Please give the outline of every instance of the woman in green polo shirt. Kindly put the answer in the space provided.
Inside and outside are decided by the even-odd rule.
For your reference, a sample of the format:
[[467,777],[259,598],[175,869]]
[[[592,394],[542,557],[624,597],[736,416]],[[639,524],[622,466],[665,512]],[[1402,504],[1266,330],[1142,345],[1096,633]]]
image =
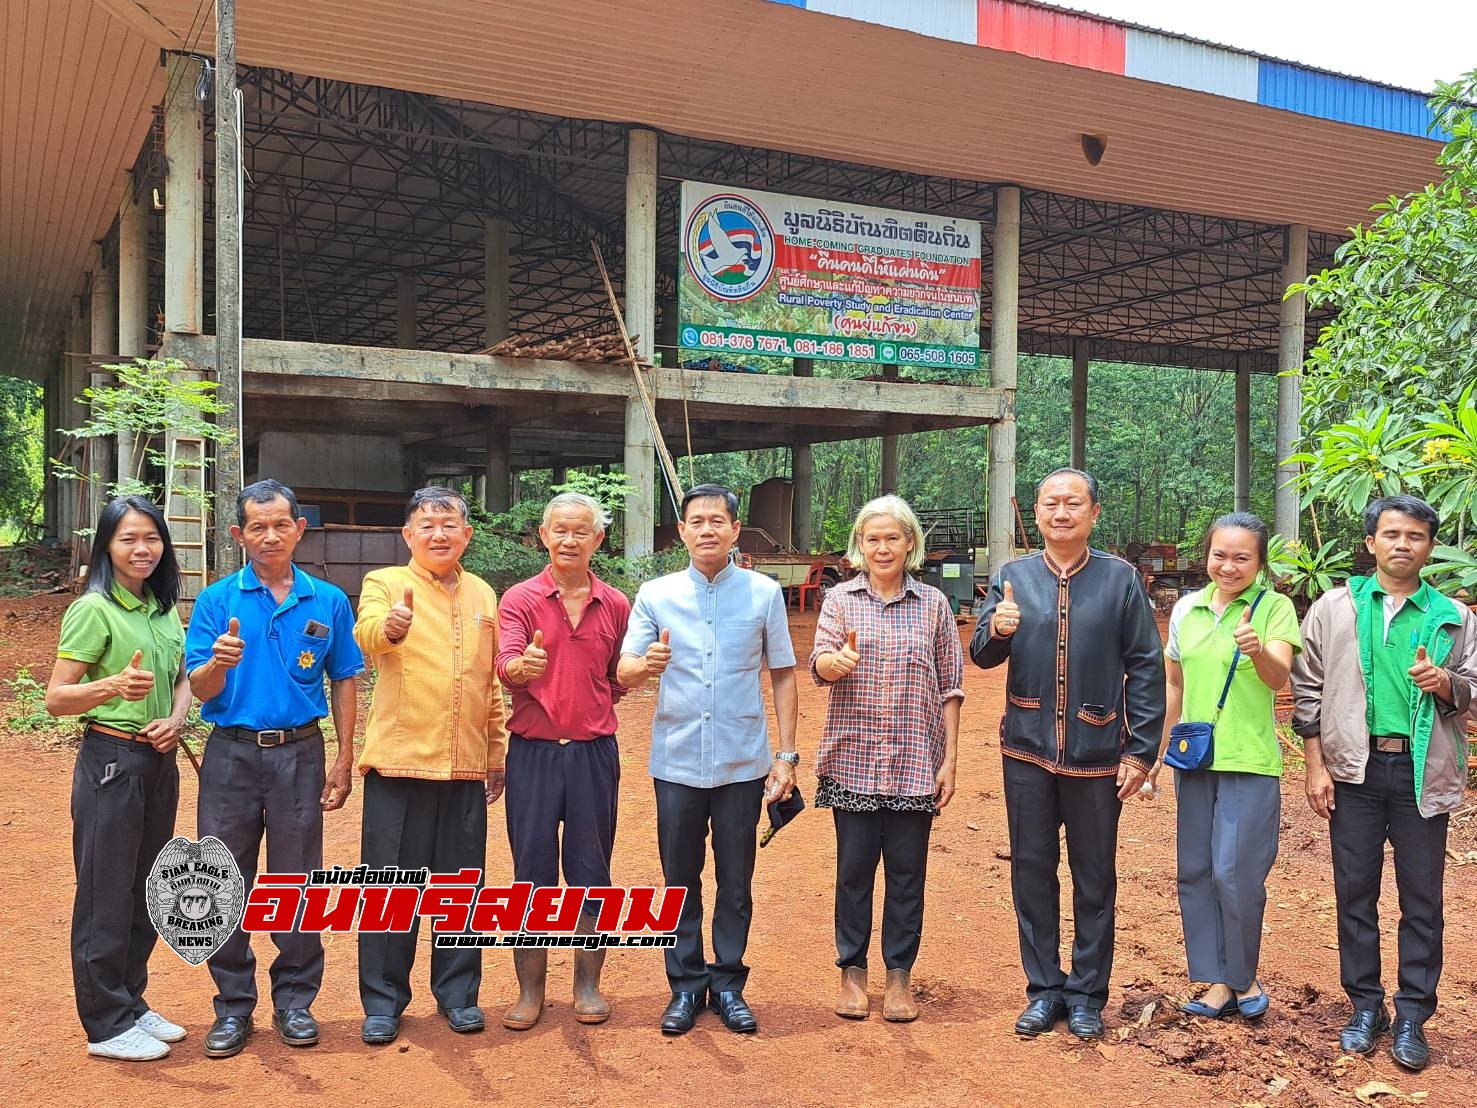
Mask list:
[[144,999],[148,959],[158,936],[148,914],[147,876],[157,855],[173,834],[179,792],[175,751],[192,699],[183,665],[184,634],[176,607],[180,586],[178,566],[164,518],[156,506],[139,496],[113,499],[100,514],[92,549],[87,588],[63,616],[56,662],[45,701],[53,716],[82,716],[85,726],[74,771],[71,804],[77,888],[73,911],[71,944],[76,1003],[93,1055],[136,1062],[163,1057],[186,1032],[151,1009]]
[[[1293,654],[1302,649],[1297,619],[1291,600],[1271,589],[1266,580],[1268,528],[1257,516],[1239,511],[1214,521],[1205,542],[1209,586],[1180,600],[1172,612],[1166,653],[1167,711],[1163,743],[1150,782],[1156,781],[1175,722],[1214,722],[1213,760],[1206,769],[1176,770],[1178,890],[1190,980],[1211,984],[1205,993],[1183,1007],[1188,1014],[1219,1018],[1238,1011],[1246,1018],[1262,1017],[1270,1003],[1257,978],[1267,879],[1279,845],[1281,753],[1273,716],[1276,691],[1287,681]],[[1218,719],[1216,709],[1238,647],[1240,654]]]

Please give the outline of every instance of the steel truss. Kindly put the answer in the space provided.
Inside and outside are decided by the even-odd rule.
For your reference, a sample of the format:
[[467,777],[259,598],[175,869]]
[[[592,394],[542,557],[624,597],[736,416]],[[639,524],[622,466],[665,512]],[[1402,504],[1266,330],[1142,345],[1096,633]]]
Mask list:
[[[598,242],[619,281],[624,251],[625,125],[573,119],[260,69],[242,69],[247,180],[244,237],[244,324],[247,335],[369,345],[394,345],[397,279],[413,274],[418,290],[419,347],[471,351],[484,345],[484,216],[509,223],[512,331],[554,337],[609,327],[609,310],[592,260],[591,241]],[[1285,230],[1276,226],[1022,190],[1020,350],[1065,356],[1075,340],[1088,339],[1096,358],[1226,369],[1241,361],[1257,371],[1275,370]],[[678,181],[692,179],[979,220],[984,224],[985,346],[989,336],[990,235],[997,184],[949,179],[663,134],[659,144],[658,298],[663,330],[671,328],[678,248]],[[164,183],[160,128],[155,127],[135,174],[140,188]],[[1331,263],[1337,236],[1312,234],[1309,265],[1315,270]],[[1308,341],[1316,339],[1321,319],[1309,319]]]

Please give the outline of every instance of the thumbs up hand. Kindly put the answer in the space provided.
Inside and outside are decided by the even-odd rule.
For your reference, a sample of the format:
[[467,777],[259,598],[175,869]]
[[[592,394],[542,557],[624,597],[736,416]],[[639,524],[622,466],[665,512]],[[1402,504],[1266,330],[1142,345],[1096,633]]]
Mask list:
[[125,700],[135,702],[144,700],[153,688],[154,682],[154,673],[141,668],[143,661],[143,651],[136,650],[127,666],[112,678],[115,694]]
[[239,620],[233,617],[229,619],[226,632],[219,636],[212,645],[212,657],[217,666],[224,668],[234,668],[240,663],[245,643],[239,636],[240,628]]
[[402,601],[392,606],[385,619],[384,630],[387,639],[393,644],[401,642],[407,635],[413,619],[413,590],[408,587],[404,589]]
[[651,675],[659,675],[663,673],[671,660],[672,652],[670,646],[670,630],[662,629],[658,640],[649,646],[644,655],[647,673]]
[[1233,633],[1234,640],[1243,655],[1249,658],[1254,658],[1260,654],[1263,648],[1259,638],[1251,623],[1251,610],[1248,606]]
[[521,656],[520,676],[525,684],[543,675],[547,668],[548,660],[547,653],[543,647],[543,636],[541,630],[536,629],[529,644],[525,648]]
[[1447,671],[1432,664],[1427,654],[1424,646],[1418,646],[1415,661],[1408,671],[1414,685],[1423,692],[1429,693],[1447,701],[1451,701],[1450,676]]
[[997,638],[1006,638],[1014,634],[1019,627],[1020,619],[1020,609],[1014,601],[1013,587],[1010,581],[1006,580],[1002,584],[1003,598],[995,609],[991,623],[991,634]]
[[839,650],[831,654],[829,660],[830,680],[838,681],[850,675],[855,671],[861,660],[857,647],[856,630],[849,630],[847,634],[845,643]]

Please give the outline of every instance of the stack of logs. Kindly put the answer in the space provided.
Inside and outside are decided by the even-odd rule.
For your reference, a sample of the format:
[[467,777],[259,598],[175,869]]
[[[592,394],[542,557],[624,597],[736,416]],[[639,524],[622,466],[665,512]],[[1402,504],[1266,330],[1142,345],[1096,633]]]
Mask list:
[[[490,356],[609,363],[628,363],[625,342],[618,331],[604,334],[548,340],[529,336],[513,336],[478,352]],[[636,336],[631,337],[633,348],[637,340]]]

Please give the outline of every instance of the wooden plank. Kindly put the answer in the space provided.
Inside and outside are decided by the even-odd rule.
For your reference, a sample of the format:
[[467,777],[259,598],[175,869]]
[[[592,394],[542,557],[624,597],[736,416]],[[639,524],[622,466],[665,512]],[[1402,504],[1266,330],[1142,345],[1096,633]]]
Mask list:
[[[625,400],[635,389],[627,368],[594,364],[259,339],[245,339],[243,354],[249,389],[265,387],[281,395],[288,391],[266,379],[290,378],[296,395],[349,396],[381,399],[432,398],[431,389],[447,400],[459,395],[467,403],[500,403],[488,393],[529,393],[556,396],[580,395]],[[688,403],[726,409],[725,418],[743,420],[742,409],[768,409],[765,419],[783,419],[783,412],[805,411],[804,422],[828,413],[867,412],[919,417],[929,422],[940,417],[972,423],[996,423],[1004,414],[1004,396],[994,389],[931,383],[868,381],[657,369],[652,377],[657,401],[681,404],[685,390]],[[202,368],[214,365],[213,337],[170,335],[165,352]]]

